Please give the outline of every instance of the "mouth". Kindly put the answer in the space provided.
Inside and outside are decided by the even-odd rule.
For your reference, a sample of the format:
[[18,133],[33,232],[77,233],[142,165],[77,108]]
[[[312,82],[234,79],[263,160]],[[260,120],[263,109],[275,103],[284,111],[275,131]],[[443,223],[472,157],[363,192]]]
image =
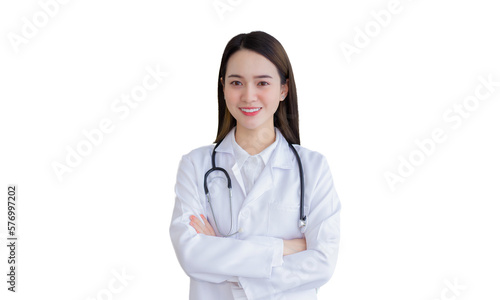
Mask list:
[[240,109],[243,113],[244,114],[248,116],[253,116],[257,114],[262,108],[263,107],[240,107]]

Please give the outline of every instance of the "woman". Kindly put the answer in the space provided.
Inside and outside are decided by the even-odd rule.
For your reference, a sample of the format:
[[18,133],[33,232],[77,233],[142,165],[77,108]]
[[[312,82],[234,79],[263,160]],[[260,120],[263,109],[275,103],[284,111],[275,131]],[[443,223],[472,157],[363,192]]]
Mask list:
[[[170,234],[177,257],[186,274],[191,278],[190,299],[316,299],[317,289],[332,277],[338,254],[340,205],[327,161],[323,155],[300,146],[297,99],[294,77],[288,57],[281,44],[267,33],[257,31],[236,36],[228,42],[222,57],[218,80],[219,124],[215,145],[200,147],[183,156],[180,162],[175,188],[176,198],[170,229]],[[303,170],[303,214],[301,207],[301,166]],[[228,191],[228,176],[230,180],[232,197]],[[302,167],[298,162],[294,149],[300,158]]]

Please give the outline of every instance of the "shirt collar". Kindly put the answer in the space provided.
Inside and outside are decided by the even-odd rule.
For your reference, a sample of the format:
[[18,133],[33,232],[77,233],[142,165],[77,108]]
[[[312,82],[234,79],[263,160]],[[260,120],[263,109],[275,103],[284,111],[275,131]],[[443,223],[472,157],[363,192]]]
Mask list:
[[[229,137],[232,144],[236,163],[240,169],[245,162],[251,155],[238,144],[235,139],[235,126],[228,134],[228,138]],[[279,141],[277,133],[278,129],[274,126],[275,137],[275,141],[270,145],[259,153],[253,156],[261,156],[265,166],[270,158]]]
[[[276,139],[277,143],[275,151],[270,151],[275,153],[271,155],[268,162],[272,164],[272,167],[276,167],[286,169],[292,169],[295,163],[295,157],[291,149],[289,149],[288,143],[285,138],[280,131],[279,128],[275,127]],[[235,127],[233,127],[228,134],[220,143],[216,150],[217,153],[225,153],[231,155],[236,161],[234,154],[235,151],[231,141],[231,136],[234,140]],[[275,157],[272,159],[270,158]]]

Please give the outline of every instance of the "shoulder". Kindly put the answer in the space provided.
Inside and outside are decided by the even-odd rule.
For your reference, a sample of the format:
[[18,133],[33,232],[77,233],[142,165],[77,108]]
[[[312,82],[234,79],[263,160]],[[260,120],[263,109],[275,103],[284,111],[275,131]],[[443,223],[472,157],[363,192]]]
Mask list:
[[177,170],[178,181],[180,178],[191,179],[201,175],[202,173],[210,168],[211,160],[211,153],[214,145],[206,145],[194,149],[182,155],[178,161]]
[[201,160],[203,160],[211,157],[212,151],[215,145],[213,144],[209,145],[201,146],[190,151],[182,155],[181,161],[182,160],[186,160],[194,162],[198,162]]
[[303,146],[295,144],[292,146],[294,146],[298,153],[302,161],[306,161],[310,164],[316,165],[319,164],[324,164],[328,165],[327,159],[325,155],[318,151],[312,150]]

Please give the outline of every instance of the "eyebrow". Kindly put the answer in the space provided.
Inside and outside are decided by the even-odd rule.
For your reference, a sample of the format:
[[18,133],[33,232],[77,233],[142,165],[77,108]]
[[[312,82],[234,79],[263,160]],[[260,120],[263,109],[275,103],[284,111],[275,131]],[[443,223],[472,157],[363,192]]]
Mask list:
[[[254,78],[271,78],[271,79],[273,78],[269,75],[257,75],[259,76],[254,76]],[[231,74],[227,76],[229,77],[228,78],[232,77],[241,78],[243,77],[237,74]]]

